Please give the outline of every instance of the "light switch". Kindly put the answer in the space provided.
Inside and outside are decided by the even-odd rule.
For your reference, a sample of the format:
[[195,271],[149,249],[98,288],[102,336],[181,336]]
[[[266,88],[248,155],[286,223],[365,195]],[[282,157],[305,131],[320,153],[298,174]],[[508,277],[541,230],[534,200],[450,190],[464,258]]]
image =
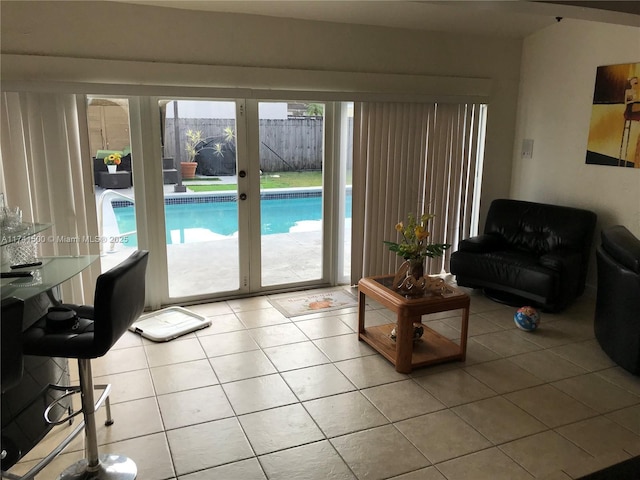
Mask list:
[[521,158],[524,159],[531,159],[533,155],[533,150],[534,140],[532,139],[523,139],[522,143],[521,154]]

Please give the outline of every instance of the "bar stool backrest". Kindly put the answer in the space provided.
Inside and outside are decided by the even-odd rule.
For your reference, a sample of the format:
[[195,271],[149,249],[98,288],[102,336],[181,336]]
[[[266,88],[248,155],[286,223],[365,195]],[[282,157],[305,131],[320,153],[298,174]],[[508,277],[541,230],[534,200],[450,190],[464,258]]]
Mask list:
[[93,352],[94,358],[104,355],[127,330],[143,311],[145,303],[145,277],[148,258],[148,251],[138,250],[120,264],[99,276],[97,280],[94,298],[94,339]]

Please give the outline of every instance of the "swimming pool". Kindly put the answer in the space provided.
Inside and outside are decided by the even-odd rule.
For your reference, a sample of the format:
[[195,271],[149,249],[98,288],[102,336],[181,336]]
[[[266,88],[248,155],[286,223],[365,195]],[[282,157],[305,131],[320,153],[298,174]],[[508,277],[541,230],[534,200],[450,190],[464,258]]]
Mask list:
[[[238,230],[237,203],[227,196],[227,201],[219,201],[221,198],[205,197],[179,199],[185,201],[175,201],[175,199],[165,199],[166,244],[186,243],[235,236]],[[319,230],[322,217],[322,199],[320,195],[308,196],[287,196],[287,194],[281,194],[270,197],[264,197],[261,202],[261,234],[266,235],[291,232],[298,230]],[[136,231],[134,207],[127,202],[112,202],[119,233]],[[351,219],[351,195],[346,195],[345,217]],[[126,246],[137,247],[137,236],[131,235]]]

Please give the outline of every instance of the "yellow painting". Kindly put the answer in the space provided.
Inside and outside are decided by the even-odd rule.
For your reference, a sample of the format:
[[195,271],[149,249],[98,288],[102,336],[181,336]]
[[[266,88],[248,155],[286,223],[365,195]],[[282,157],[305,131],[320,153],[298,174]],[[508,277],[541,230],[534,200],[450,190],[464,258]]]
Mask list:
[[633,63],[598,67],[596,77],[586,157],[586,164],[592,164],[636,168],[640,168],[640,63]]

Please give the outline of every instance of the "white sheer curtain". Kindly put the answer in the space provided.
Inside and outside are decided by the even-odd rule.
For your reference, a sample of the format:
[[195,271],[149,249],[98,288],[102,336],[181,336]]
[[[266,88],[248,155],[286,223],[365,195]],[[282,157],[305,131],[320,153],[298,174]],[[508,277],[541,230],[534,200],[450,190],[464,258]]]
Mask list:
[[[473,201],[480,187],[479,177],[483,145],[485,106],[478,104],[432,104],[377,102],[357,102],[354,106],[354,150],[351,277],[352,283],[367,275],[394,273],[402,260],[384,246],[383,240],[397,241],[396,222],[406,219],[408,213],[418,215],[429,211],[437,216],[429,224],[432,242],[456,245],[460,239],[469,236],[473,225]],[[448,270],[450,250],[445,256],[427,260],[425,273],[437,273]]]
[[[97,235],[97,228],[91,175],[90,156],[87,139],[86,104],[83,96],[63,94],[24,92],[2,92],[2,132],[0,166],[2,190],[5,194],[7,206],[22,208],[23,220],[41,223],[52,223],[53,227],[43,233],[46,241],[40,245],[42,255],[76,255],[99,254],[99,243],[86,241],[87,237]],[[62,288],[63,299],[67,302],[92,303],[95,279],[99,273],[99,262],[95,262],[93,266],[64,284]]]

